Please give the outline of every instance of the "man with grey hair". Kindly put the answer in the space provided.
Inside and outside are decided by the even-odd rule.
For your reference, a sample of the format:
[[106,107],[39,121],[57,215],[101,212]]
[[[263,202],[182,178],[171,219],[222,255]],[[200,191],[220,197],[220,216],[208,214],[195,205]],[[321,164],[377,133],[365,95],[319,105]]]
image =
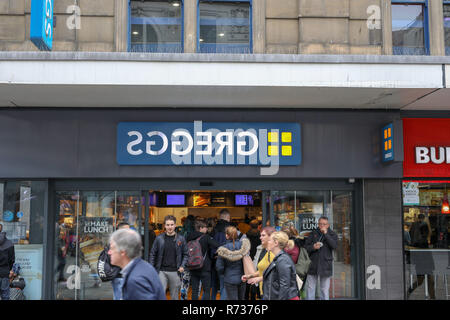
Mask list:
[[141,237],[137,232],[131,229],[119,229],[112,234],[110,240],[110,248],[108,253],[111,258],[111,264],[120,267],[123,278],[122,295],[122,300],[165,300],[165,293],[156,271],[152,265],[141,259],[142,246]]
[[311,232],[305,242],[305,247],[309,254],[311,261],[306,280],[307,300],[315,300],[317,283],[320,282],[320,300],[329,300],[329,294],[330,282],[333,271],[333,267],[332,263],[333,259],[333,252],[337,247],[338,238],[335,232],[331,229],[327,216],[321,216],[318,221],[318,227]]

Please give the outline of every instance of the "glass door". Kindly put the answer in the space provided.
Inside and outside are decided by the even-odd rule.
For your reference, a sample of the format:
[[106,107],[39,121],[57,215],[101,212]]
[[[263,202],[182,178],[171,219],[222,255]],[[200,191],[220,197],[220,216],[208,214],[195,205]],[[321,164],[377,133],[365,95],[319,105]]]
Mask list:
[[54,274],[55,298],[66,300],[90,300],[113,299],[113,290],[110,282],[102,282],[97,273],[98,257],[108,243],[110,236],[119,224],[126,223],[132,228],[140,232],[141,228],[140,218],[141,204],[140,192],[96,191],[73,191],[67,192],[61,191],[56,194],[58,208],[57,212],[55,240],[55,270]]

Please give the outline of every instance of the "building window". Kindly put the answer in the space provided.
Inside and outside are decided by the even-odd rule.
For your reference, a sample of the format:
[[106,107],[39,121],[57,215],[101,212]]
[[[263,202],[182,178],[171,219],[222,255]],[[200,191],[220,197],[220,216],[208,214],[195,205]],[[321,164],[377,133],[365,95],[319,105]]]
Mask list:
[[199,17],[198,30],[198,42],[197,51],[203,53],[252,53],[251,20],[251,0],[239,1],[228,1],[224,0],[220,1],[213,0],[207,1],[199,0],[198,17]]
[[444,12],[444,29],[445,45],[445,49],[446,55],[450,55],[450,1],[444,1],[443,14]]
[[411,300],[438,299],[445,300],[449,298],[448,278],[450,255],[450,213],[448,201],[450,194],[450,181],[428,180],[430,181],[419,180],[415,181],[405,180],[403,184],[403,209],[404,231],[403,230],[406,285],[407,299]]
[[158,52],[179,53],[183,51],[183,1],[166,1],[140,0],[138,1],[130,1],[130,6],[129,11],[130,15],[129,20],[129,51],[136,52]]
[[409,0],[407,1],[396,1],[392,3],[392,24],[393,54],[395,55],[429,55],[428,24],[428,12],[427,1],[413,0]]

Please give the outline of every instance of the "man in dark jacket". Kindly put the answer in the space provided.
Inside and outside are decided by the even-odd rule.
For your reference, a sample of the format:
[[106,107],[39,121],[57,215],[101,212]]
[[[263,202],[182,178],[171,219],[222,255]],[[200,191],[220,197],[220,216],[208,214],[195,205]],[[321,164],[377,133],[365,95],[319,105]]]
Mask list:
[[154,266],[158,273],[165,292],[168,285],[170,287],[171,300],[178,300],[181,286],[181,280],[178,273],[183,273],[188,257],[186,242],[184,237],[175,232],[176,224],[176,217],[169,215],[164,218],[165,232],[156,238],[150,253],[150,263]]
[[[12,267],[15,261],[15,255],[14,246],[12,242],[6,238],[6,232],[0,232],[0,292],[2,300],[9,300],[10,295],[10,291],[9,286],[10,282],[9,280],[13,275]],[[0,231],[4,227],[0,224]]]
[[165,293],[156,271],[149,263],[141,259],[142,244],[140,235],[135,231],[131,229],[120,229],[111,234],[110,247],[108,253],[111,257],[111,264],[115,265],[120,267],[123,278],[122,295],[122,300],[165,300]]
[[207,234],[207,226],[205,222],[201,221],[195,221],[195,231],[191,232],[187,237],[187,242],[194,241],[199,238],[199,242],[201,247],[202,255],[204,258],[203,267],[199,269],[190,270],[192,293],[192,300],[197,300],[199,295],[199,286],[201,281],[203,288],[203,296],[202,300],[210,300],[211,278],[211,259],[208,254],[210,250],[218,247],[219,245],[211,236]]
[[337,235],[329,227],[328,217],[322,216],[319,220],[317,229],[313,230],[306,240],[305,246],[310,256],[311,262],[308,272],[306,281],[307,297],[308,300],[314,300],[315,297],[317,281],[320,281],[320,300],[329,300],[329,295],[330,281],[332,274],[332,269],[333,255],[332,251],[336,249],[337,245]]
[[[211,282],[211,299],[214,300],[216,299],[217,291],[220,291],[220,300],[226,300],[226,293],[224,287],[223,275],[219,275],[215,267],[217,256],[216,249],[212,249],[211,252],[212,259],[211,274],[212,277]],[[222,209],[219,214],[219,218],[216,225],[213,230],[211,235],[216,242],[221,246],[226,243],[225,230],[230,225],[231,215],[227,209]]]

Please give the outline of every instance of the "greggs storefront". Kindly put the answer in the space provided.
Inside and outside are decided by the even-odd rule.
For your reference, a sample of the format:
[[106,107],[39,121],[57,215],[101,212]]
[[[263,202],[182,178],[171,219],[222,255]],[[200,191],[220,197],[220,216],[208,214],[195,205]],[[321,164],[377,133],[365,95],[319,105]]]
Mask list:
[[450,274],[450,211],[449,207],[450,187],[450,118],[403,118],[404,148],[403,210],[404,235],[405,278],[407,299],[450,299],[450,290],[449,286]]
[[[388,163],[382,162],[381,147],[382,128],[390,123],[401,121],[400,112],[342,110],[334,111],[251,109],[222,109],[217,107],[205,109],[110,109],[5,109],[0,115],[0,146],[3,151],[0,157],[0,209],[0,223],[15,244],[18,260],[23,263],[27,299],[112,299],[113,293],[110,282],[101,282],[96,271],[98,256],[119,223],[125,222],[142,234],[143,257],[147,259],[155,236],[161,233],[164,216],[170,214],[177,218],[177,227],[181,228],[184,220],[190,215],[212,223],[224,207],[230,211],[232,220],[245,232],[245,222],[252,218],[279,228],[292,224],[304,238],[316,227],[319,216],[326,215],[339,240],[334,255],[330,299],[369,299],[381,296],[402,298],[401,238],[398,231],[400,227],[402,163],[394,159]],[[394,268],[375,260],[388,246],[395,262]],[[381,289],[376,285],[366,288],[367,275],[381,280]],[[370,265],[380,265],[379,274],[366,273]],[[394,131],[394,135],[401,139],[401,131]],[[392,241],[384,241],[385,233]],[[385,283],[388,274],[393,280]]]

